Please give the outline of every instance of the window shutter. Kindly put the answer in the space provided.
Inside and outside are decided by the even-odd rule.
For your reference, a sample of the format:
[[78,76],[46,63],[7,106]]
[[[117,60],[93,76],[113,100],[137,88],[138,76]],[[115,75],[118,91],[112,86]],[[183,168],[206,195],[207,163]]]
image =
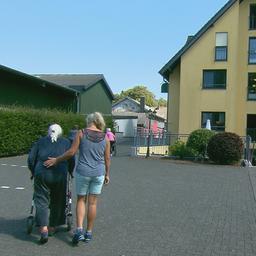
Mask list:
[[227,46],[227,38],[228,40],[227,35],[229,35],[225,32],[226,33],[222,32],[218,32],[220,33],[216,33],[216,46]]

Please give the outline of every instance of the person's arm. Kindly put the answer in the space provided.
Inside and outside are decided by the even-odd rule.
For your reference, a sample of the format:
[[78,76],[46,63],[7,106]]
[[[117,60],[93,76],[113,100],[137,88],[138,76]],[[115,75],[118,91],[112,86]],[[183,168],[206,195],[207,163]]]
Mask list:
[[109,184],[110,180],[109,174],[110,176],[110,143],[108,139],[106,139],[106,143],[105,154],[104,158],[105,162],[105,177],[104,184],[107,184],[105,185]]
[[80,142],[82,135],[82,131],[79,131],[76,135],[76,136],[69,150],[68,150],[62,155],[55,158],[49,157],[44,163],[44,165],[48,168],[59,163],[60,162],[67,160],[74,156],[77,151],[79,147]]

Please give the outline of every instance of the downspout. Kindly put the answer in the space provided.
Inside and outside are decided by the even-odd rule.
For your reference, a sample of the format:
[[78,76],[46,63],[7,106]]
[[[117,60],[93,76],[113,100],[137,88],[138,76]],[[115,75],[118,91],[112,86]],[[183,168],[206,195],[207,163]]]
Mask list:
[[80,96],[78,92],[76,92],[76,106],[77,104],[76,109],[76,113],[80,113]]

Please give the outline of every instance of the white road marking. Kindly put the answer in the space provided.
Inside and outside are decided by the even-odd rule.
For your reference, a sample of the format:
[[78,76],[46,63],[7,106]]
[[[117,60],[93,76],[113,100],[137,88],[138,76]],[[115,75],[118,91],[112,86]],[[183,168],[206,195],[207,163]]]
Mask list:
[[19,190],[24,190],[26,188],[22,187],[17,187],[14,189]]
[[11,187],[7,186],[1,186],[2,189],[9,189]]
[[14,164],[10,165],[10,164],[3,163],[0,165],[5,166],[17,167],[24,168],[28,168],[28,166],[22,165],[22,166]]

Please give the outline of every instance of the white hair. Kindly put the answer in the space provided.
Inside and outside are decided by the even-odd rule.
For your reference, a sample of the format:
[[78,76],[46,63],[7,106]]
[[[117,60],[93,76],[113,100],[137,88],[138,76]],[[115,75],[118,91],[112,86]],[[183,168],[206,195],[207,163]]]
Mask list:
[[87,125],[88,126],[92,124],[93,124],[100,130],[104,130],[105,126],[105,122],[103,117],[101,113],[97,112],[96,112],[89,114],[86,119]]
[[62,129],[60,125],[56,124],[53,124],[49,126],[48,132],[48,136],[50,136],[52,142],[56,142],[58,138],[62,136]]

